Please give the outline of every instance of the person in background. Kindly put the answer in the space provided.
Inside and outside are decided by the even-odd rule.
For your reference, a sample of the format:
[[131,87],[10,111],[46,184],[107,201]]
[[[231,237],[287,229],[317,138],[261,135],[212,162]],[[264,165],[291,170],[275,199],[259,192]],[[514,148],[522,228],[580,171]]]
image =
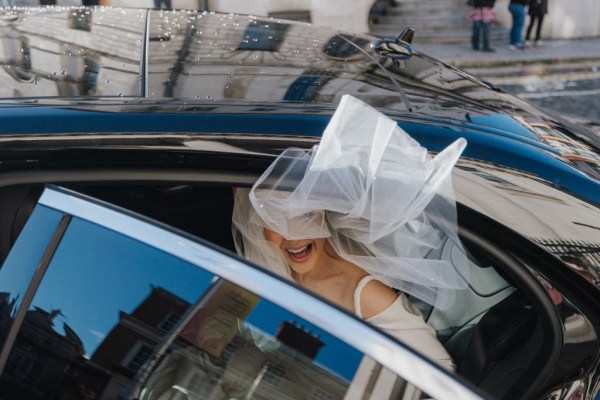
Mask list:
[[473,8],[469,13],[467,19],[472,25],[472,34],[471,41],[473,50],[480,50],[480,38],[482,42],[482,50],[485,52],[494,52],[495,50],[490,47],[489,37],[490,35],[490,25],[495,22],[495,14],[493,10],[495,0],[473,0]]
[[530,39],[532,29],[534,24],[537,20],[536,34],[534,44],[534,46],[538,46],[541,42],[540,43],[540,38],[543,21],[545,15],[548,11],[548,0],[531,0],[528,11],[530,17],[530,21],[529,25],[527,29],[526,38],[526,43],[528,43]]
[[509,48],[512,50],[520,50],[524,49],[523,36],[523,29],[525,24],[526,16],[526,7],[528,3],[528,0],[510,0],[509,6],[509,10],[511,14],[512,18],[512,26],[510,32],[510,44]]

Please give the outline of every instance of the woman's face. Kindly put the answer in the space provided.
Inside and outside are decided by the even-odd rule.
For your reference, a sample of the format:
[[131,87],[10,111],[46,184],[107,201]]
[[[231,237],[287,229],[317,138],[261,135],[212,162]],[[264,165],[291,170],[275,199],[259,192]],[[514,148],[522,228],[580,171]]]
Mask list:
[[265,239],[278,247],[289,266],[296,274],[303,274],[311,271],[319,266],[321,261],[326,254],[325,248],[327,238],[294,240],[288,240],[276,232],[264,227],[264,233]]

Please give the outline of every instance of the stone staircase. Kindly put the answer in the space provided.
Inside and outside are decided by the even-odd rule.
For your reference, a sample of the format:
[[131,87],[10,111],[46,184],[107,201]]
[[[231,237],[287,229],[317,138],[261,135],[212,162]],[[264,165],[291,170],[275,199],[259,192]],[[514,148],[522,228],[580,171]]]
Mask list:
[[[387,8],[385,14],[379,16],[372,24],[370,34],[378,37],[393,38],[405,27],[412,27],[416,29],[414,43],[470,43],[471,27],[466,21],[466,16],[470,8],[465,0],[396,0],[396,6]],[[508,39],[508,31],[506,27],[494,26],[491,30],[491,41],[492,45],[500,43],[505,44]]]

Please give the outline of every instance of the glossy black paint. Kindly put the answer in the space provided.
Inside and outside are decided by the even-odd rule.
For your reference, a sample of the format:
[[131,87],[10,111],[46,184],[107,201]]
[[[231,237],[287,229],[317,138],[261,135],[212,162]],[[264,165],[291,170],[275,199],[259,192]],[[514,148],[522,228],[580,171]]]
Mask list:
[[456,171],[455,186],[461,205],[459,217],[464,231],[488,229],[498,238],[493,244],[525,267],[515,273],[526,285],[538,307],[550,316],[544,322],[549,332],[547,348],[553,350],[552,363],[536,365],[531,395],[550,394],[579,380],[598,385],[600,310],[600,245],[596,236],[600,226],[600,140],[595,133],[548,113],[417,51],[400,61],[381,56],[369,48],[374,39],[363,35],[339,34],[328,29],[291,22],[243,16],[164,11],[59,8],[0,11],[0,62],[5,66],[0,72],[0,175],[2,186],[55,183],[93,191],[87,185],[104,182],[148,184],[214,182],[249,186],[280,151],[291,146],[309,148],[317,142],[341,95],[349,93],[395,117],[399,125],[429,149],[436,152],[458,137],[466,137],[470,144]]

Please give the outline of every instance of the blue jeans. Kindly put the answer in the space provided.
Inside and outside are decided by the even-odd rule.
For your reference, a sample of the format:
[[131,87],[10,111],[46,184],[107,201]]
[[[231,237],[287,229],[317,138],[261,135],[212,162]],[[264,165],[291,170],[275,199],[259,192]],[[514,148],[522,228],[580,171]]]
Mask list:
[[522,36],[526,18],[526,13],[525,6],[518,4],[509,4],[509,10],[512,16],[512,26],[510,32],[510,44],[520,47],[524,44],[523,43]]
[[480,36],[482,35],[483,49],[490,49],[489,39],[490,31],[490,22],[478,21],[473,21],[472,24],[472,41],[471,39],[473,49],[479,49]]

